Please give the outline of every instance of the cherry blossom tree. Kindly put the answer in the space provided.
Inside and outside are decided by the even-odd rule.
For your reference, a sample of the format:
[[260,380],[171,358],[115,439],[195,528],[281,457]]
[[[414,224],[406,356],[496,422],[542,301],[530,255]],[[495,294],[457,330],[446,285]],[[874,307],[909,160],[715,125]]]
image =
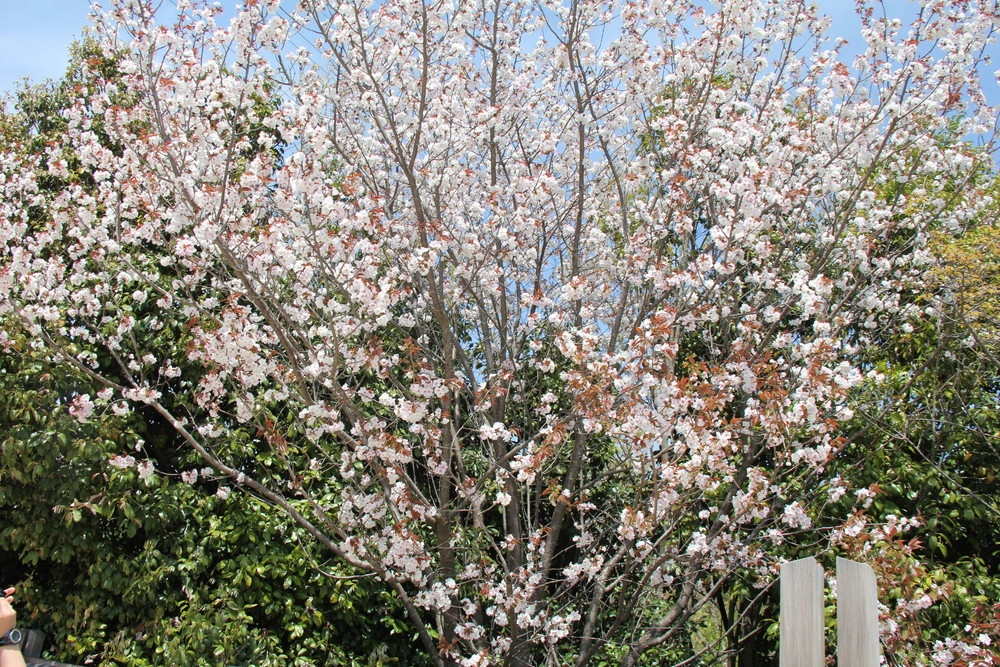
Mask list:
[[[766,588],[778,568],[773,549],[811,530],[822,506],[853,491],[827,469],[846,439],[850,390],[876,376],[857,353],[918,308],[907,296],[921,290],[933,255],[927,249],[932,233],[961,234],[995,206],[981,173],[992,168],[995,109],[987,105],[977,71],[1000,17],[994,0],[926,1],[911,25],[883,18],[863,6],[863,53],[846,64],[815,7],[798,0],[603,2],[592,0],[301,2],[250,0],[224,25],[216,8],[183,0],[169,17],[144,0],[116,0],[94,19],[105,50],[120,66],[113,79],[94,75],[68,115],[68,139],[33,159],[13,150],[0,155],[0,314],[48,353],[105,385],[100,394],[77,396],[67,408],[79,420],[141,404],[154,408],[229,485],[278,506],[331,553],[383,582],[402,600],[426,653],[439,665],[636,664],[682,643],[693,617],[730,581]],[[63,178],[78,164],[94,177],[51,197],[38,187],[42,165]],[[123,451],[113,463],[154,476],[153,466]],[[725,650],[721,642],[696,649],[707,655]]]

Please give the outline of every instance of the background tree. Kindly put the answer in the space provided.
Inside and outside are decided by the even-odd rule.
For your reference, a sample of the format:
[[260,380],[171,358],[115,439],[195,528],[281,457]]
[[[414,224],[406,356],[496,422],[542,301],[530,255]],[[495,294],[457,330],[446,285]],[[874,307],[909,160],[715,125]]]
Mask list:
[[[35,346],[106,387],[95,397],[76,396],[67,408],[80,418],[119,403],[155,411],[219,476],[281,510],[330,553],[379,579],[402,603],[433,663],[535,665],[696,659],[726,652],[725,640],[699,646],[691,630],[727,586],[765,587],[776,572],[775,550],[815,540],[814,522],[845,489],[831,468],[852,418],[851,395],[874,371],[861,356],[917,311],[909,295],[924,288],[932,233],[957,233],[992,206],[979,177],[991,162],[994,112],[984,101],[975,66],[998,18],[992,2],[929,3],[906,33],[890,22],[874,23],[853,73],[819,39],[826,25],[803,2],[728,0],[709,10],[694,3],[434,3],[399,0],[375,4],[306,2],[289,16],[274,2],[251,2],[224,28],[202,4],[182,2],[176,19],[165,20],[141,2],[118,2],[99,23],[104,47],[119,63],[114,80],[96,71],[68,113],[67,142],[95,182],[46,197],[24,153],[3,154],[0,312],[18,320]],[[951,194],[941,197],[884,197],[889,181]],[[149,331],[177,332],[172,345],[148,346]],[[52,147],[47,170],[64,177],[68,166]],[[982,136],[985,151],[945,137]],[[622,28],[605,46],[596,42],[611,23]],[[116,151],[93,132],[98,119]]]

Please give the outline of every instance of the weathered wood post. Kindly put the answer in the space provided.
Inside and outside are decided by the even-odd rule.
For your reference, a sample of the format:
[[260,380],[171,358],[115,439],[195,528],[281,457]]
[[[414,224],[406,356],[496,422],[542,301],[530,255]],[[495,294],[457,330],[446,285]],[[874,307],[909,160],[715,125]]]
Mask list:
[[879,650],[877,586],[875,574],[869,565],[837,557],[837,621],[838,635],[837,645],[838,666],[843,667],[879,667]]
[[[823,595],[824,576],[822,568],[814,558],[809,557],[785,563],[780,570],[780,626],[779,667],[822,667],[825,662],[825,633]],[[878,667],[880,657],[878,628],[877,589],[875,574],[869,565],[837,557],[837,625],[838,629],[837,652],[839,667]]]
[[822,568],[814,558],[809,557],[785,563],[780,569],[780,628],[779,667],[824,667],[824,655],[823,582],[824,577]]

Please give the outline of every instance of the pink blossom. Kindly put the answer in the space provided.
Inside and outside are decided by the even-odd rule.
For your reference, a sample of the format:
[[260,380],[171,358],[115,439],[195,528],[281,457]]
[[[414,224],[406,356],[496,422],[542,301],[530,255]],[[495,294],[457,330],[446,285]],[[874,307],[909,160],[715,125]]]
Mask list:
[[141,480],[147,480],[151,478],[155,471],[154,469],[153,462],[149,460],[146,460],[138,464],[137,469],[138,475]]
[[135,466],[136,462],[135,458],[130,455],[117,455],[111,459],[110,458],[109,464],[114,467],[121,469],[126,469]]
[[88,394],[84,394],[75,396],[69,407],[69,413],[76,418],[79,422],[84,423],[94,414],[94,404]]

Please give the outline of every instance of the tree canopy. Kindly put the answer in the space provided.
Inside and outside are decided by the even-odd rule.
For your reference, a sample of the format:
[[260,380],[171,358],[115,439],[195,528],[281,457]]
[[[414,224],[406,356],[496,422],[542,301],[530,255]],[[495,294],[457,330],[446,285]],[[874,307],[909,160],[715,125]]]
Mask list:
[[[168,427],[180,469],[171,469],[148,448],[120,448],[103,475],[172,476],[211,493],[230,488],[269,506],[330,557],[377,580],[402,606],[424,654],[434,665],[629,665],[720,659],[740,651],[741,618],[759,607],[718,601],[761,598],[785,556],[797,549],[854,548],[910,564],[899,539],[910,519],[867,514],[875,488],[843,467],[855,448],[907,447],[950,465],[961,443],[930,451],[910,425],[944,414],[937,399],[958,390],[931,352],[907,353],[922,324],[951,318],[942,238],[957,248],[995,219],[994,126],[977,69],[1000,17],[994,1],[926,2],[910,26],[863,11],[864,52],[847,65],[824,35],[828,22],[802,0],[502,2],[300,2],[293,12],[275,0],[249,0],[225,26],[216,7],[184,0],[170,16],[140,0],[117,0],[96,19],[102,57],[87,62],[62,114],[66,129],[41,149],[28,149],[33,135],[13,137],[0,154],[0,345],[26,349],[90,382],[60,398],[58,406],[80,423],[139,413]],[[917,663],[923,648],[901,640],[917,598],[887,611],[886,641]],[[973,635],[932,646],[940,655],[992,650]],[[712,608],[725,613],[719,637],[693,636]],[[980,385],[981,407],[996,391]]]

